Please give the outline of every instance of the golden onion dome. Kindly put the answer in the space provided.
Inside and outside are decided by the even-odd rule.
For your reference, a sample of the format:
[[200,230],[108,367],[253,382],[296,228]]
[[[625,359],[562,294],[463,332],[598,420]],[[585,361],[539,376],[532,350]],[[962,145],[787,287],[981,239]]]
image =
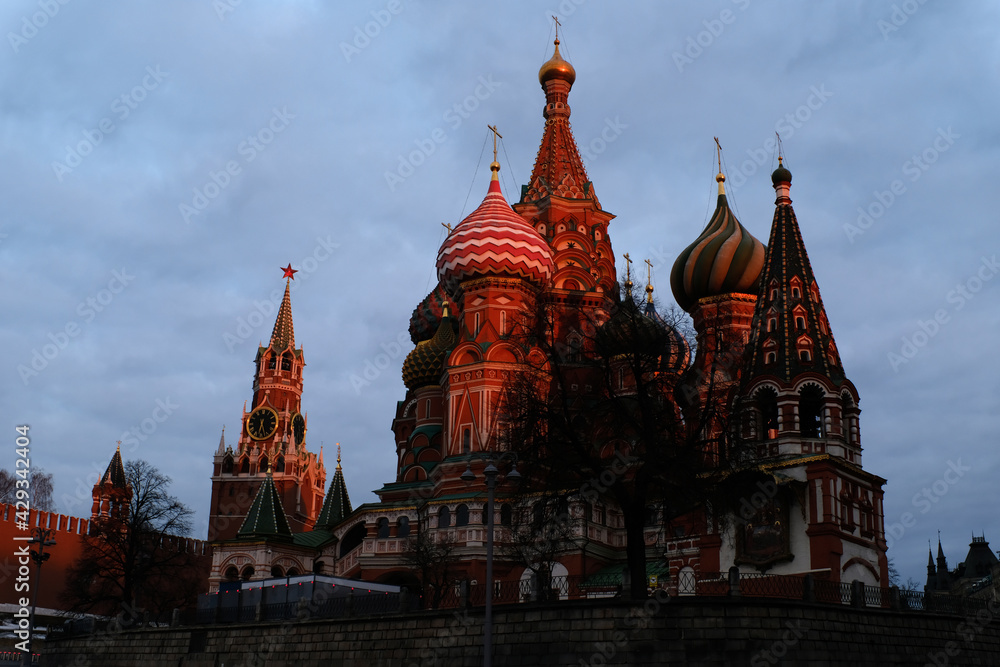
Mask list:
[[457,322],[450,315],[448,306],[445,302],[443,313],[434,336],[428,340],[419,342],[406,358],[403,365],[402,374],[405,386],[411,390],[438,382],[442,374],[444,362],[458,341],[455,331]]
[[560,42],[557,37],[554,42],[555,48],[553,56],[546,62],[542,66],[539,71],[539,80],[543,87],[548,80],[559,79],[566,81],[570,86],[574,83],[576,75],[574,67],[567,61],[563,59],[559,51],[559,46]]

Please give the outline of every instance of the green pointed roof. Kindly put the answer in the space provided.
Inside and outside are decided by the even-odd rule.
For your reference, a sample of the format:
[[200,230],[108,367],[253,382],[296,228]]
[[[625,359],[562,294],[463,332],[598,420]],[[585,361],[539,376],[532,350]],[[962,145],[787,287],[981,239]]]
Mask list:
[[335,474],[326,497],[320,514],[315,525],[315,529],[332,529],[352,513],[352,509],[340,461],[339,444],[338,446],[338,459]]
[[291,538],[292,534],[277,490],[274,484],[270,469],[265,479],[261,485],[244,521],[237,534],[237,538]]
[[126,477],[120,452],[120,444],[101,479],[102,484],[110,482],[113,488],[126,488],[128,485]]

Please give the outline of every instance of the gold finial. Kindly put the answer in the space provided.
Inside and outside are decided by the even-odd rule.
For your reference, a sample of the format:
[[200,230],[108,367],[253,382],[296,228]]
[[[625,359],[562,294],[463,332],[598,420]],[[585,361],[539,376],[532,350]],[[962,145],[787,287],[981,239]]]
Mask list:
[[341,446],[339,442],[337,444],[337,467],[340,468],[341,466]]
[[780,135],[777,131],[775,132],[777,143],[778,157],[779,163],[779,167],[782,166],[782,162],[783,158],[782,153],[783,153],[782,149],[782,145]]
[[651,273],[652,265],[650,259],[645,259],[644,261],[647,266],[647,285],[645,289],[647,296],[647,302],[652,304],[652,296],[654,289],[651,283]]
[[718,184],[718,195],[725,195],[724,184],[725,178],[721,168],[721,145],[717,137],[713,137],[717,146],[717,160],[719,172],[716,178]]
[[122,441],[118,439],[117,443],[117,447],[116,451],[120,453],[120,446]]
[[270,461],[268,464],[267,474],[268,477],[272,477],[273,475],[272,467]]
[[452,232],[452,226],[448,223],[441,223],[441,225],[447,229],[449,234],[449,236]]
[[631,290],[632,285],[631,276],[631,264],[632,262],[629,253],[625,252],[623,256],[626,261],[627,265],[626,267],[627,271],[627,275],[625,285],[627,290]]
[[556,44],[558,44],[558,30],[561,24],[556,14],[551,16],[555,24],[555,36]]
[[502,139],[502,135],[500,135],[495,125],[488,125],[488,129],[493,133],[493,160],[490,166],[492,173],[491,180],[498,180],[498,172],[500,168],[500,164],[497,160],[497,140],[498,138]]
[[[442,305],[443,314],[442,315],[442,319],[450,317],[450,306],[449,301],[445,300]],[[338,446],[339,449],[339,443]]]

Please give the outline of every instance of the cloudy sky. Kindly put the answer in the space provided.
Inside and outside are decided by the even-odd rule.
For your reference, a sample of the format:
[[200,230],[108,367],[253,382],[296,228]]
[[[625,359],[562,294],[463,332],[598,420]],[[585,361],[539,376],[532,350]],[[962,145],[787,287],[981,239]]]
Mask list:
[[31,425],[32,463],[54,473],[59,511],[89,516],[91,486],[122,439],[125,458],[145,458],[173,478],[175,494],[197,511],[195,535],[205,536],[212,456],[224,424],[235,435],[244,401],[250,399],[255,345],[268,339],[274,318],[270,296],[284,286],[279,266],[299,268],[292,299],[297,341],[305,349],[309,447],[331,456],[340,441],[352,500],[359,505],[395,473],[390,421],[404,390],[400,377],[409,314],[434,284],[434,259],[445,230],[478,205],[488,185],[487,123],[503,134],[502,183],[511,202],[527,179],[541,138],[543,95],[535,75],[552,50],[552,13],[561,16],[563,51],[579,73],[570,98],[574,131],[602,206],[617,215],[610,228],[615,251],[654,262],[657,296],[669,304],[669,265],[703,227],[714,206],[714,135],[720,139],[736,214],[750,231],[766,242],[773,209],[774,132],[779,130],[793,180],[792,198],[847,372],[861,393],[864,468],[886,478],[886,524],[897,523],[891,552],[904,576],[923,580],[927,541],[940,531],[952,566],[963,558],[973,530],[1000,545],[1000,528],[991,494],[1000,472],[997,343],[1000,234],[997,217],[999,9],[993,2],[766,2],[630,3],[626,10],[595,2],[432,3],[427,0],[335,4],[308,0],[173,0],[169,3],[12,0],[0,5],[0,128],[2,132],[0,266],[6,303],[0,336],[7,360],[0,389],[12,465],[16,424]]

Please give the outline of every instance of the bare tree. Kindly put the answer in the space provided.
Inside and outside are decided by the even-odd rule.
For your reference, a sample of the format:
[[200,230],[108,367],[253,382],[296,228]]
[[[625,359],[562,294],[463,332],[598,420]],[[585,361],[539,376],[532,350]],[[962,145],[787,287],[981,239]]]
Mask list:
[[708,372],[694,373],[687,367],[689,344],[681,338],[685,326],[675,326],[638,306],[636,296],[627,291],[604,317],[592,304],[573,308],[573,303],[539,304],[535,311],[524,313],[511,338],[518,339],[525,355],[521,369],[510,375],[503,394],[505,446],[518,454],[526,491],[582,490],[590,502],[599,497],[612,501],[622,512],[625,527],[627,564],[631,579],[630,595],[637,598],[646,597],[644,526],[649,505],[658,504],[665,524],[710,504],[723,508],[727,482],[741,478],[731,475],[740,458],[734,456],[736,442],[728,425],[728,402],[738,370],[725,354],[714,355]]
[[420,579],[423,595],[427,596],[427,602],[434,610],[440,606],[453,582],[455,558],[453,554],[455,547],[454,539],[445,531],[435,537],[425,527],[420,529],[415,537],[408,540],[404,556],[405,561],[415,569]]
[[53,496],[53,478],[51,473],[46,473],[42,468],[36,468],[31,470],[30,474],[26,480],[16,474],[4,469],[0,469],[0,503],[15,504],[17,489],[26,487],[29,493],[28,500],[31,509],[50,512],[55,511]]
[[188,551],[185,536],[190,533],[192,511],[168,493],[171,480],[145,460],[128,461],[124,466],[126,481],[132,493],[127,512],[121,516],[91,522],[91,534],[84,537],[83,553],[68,572],[64,599],[74,610],[110,614],[125,612],[134,619],[139,609],[161,614],[193,602],[198,592],[202,556]]

